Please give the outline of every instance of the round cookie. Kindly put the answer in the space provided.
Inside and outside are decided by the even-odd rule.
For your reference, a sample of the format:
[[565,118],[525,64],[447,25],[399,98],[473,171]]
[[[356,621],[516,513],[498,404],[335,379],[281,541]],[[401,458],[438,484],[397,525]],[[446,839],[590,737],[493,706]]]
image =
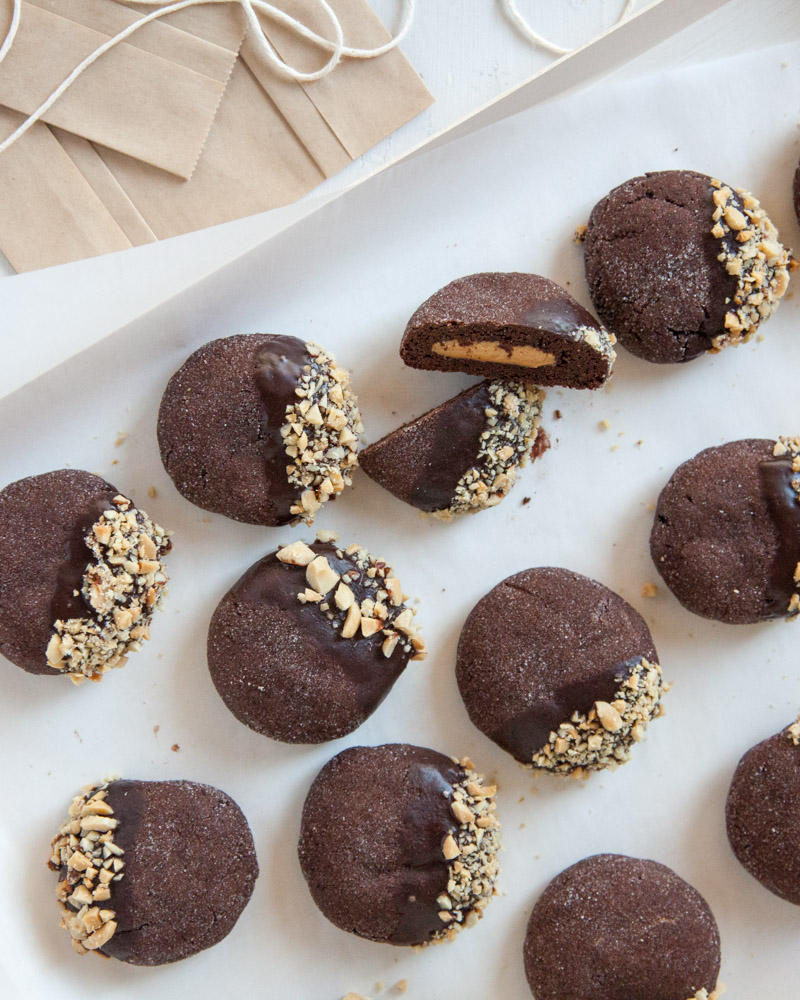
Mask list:
[[472,723],[523,765],[564,775],[613,767],[628,760],[630,747],[641,739],[650,720],[659,715],[663,684],[652,637],[642,617],[618,595],[602,585],[579,574],[561,568],[535,568],[518,573],[497,584],[470,612],[459,639],[455,677]]
[[519,382],[484,381],[465,390],[460,394],[401,427],[363,450],[359,456],[361,468],[373,479],[399,499],[442,520],[450,520],[456,515],[476,512],[497,505],[513,487],[518,469],[525,465],[538,437],[544,395],[541,391]]
[[362,430],[357,401],[349,386],[349,374],[336,364],[334,357],[317,345],[287,336],[253,334],[227,337],[207,343],[192,354],[167,385],[159,410],[157,431],[162,461],[180,494],[199,507],[244,522],[273,526],[303,520],[310,524],[323,503],[339,494],[350,482],[357,460],[358,438]]
[[534,1000],[714,1000],[720,965],[720,939],[714,916],[702,896],[669,868],[654,861],[609,854],[586,858],[557,875],[534,906],[528,925],[524,947],[525,971]]
[[732,624],[751,623],[782,616],[795,616],[800,610],[795,574],[800,558],[800,505],[793,484],[800,473],[800,440],[783,438],[777,440],[745,439],[706,449],[677,468],[659,496],[649,544],[655,567],[680,603],[697,615]]
[[779,733],[753,747],[740,760],[731,783],[726,806],[726,821],[728,838],[735,855],[747,871],[771,892],[796,905],[800,905],[800,720]]
[[72,946],[80,954],[96,951],[134,965],[156,966],[186,958],[221,941],[231,931],[252,893],[258,870],[252,836],[247,821],[236,803],[223,792],[211,786],[188,781],[143,781],[122,779],[87,786],[74,799],[67,819],[54,839],[48,866],[60,875],[56,894],[62,914],[61,926],[69,932]]
[[107,670],[124,665],[127,655],[139,649],[149,634],[151,620],[165,593],[167,578],[162,559],[172,546],[164,530],[102,478],[80,470],[64,469],[15,481],[0,492],[0,653],[21,668],[33,674],[66,674],[74,683],[100,679]]
[[335,535],[320,532],[323,539],[309,546],[298,540],[255,563],[223,598],[212,617],[208,638],[208,663],[214,685],[230,711],[242,722],[263,735],[289,743],[320,743],[343,736],[357,728],[381,703],[410,660],[425,657],[424,644],[414,625],[415,611],[406,606],[400,584],[386,561],[375,559],[356,543],[344,549],[337,545]]
[[494,811],[495,787],[486,787],[468,759],[459,762],[430,749],[401,744],[356,748],[343,751],[326,764],[311,786],[303,810],[298,851],[301,867],[316,905],[335,926],[370,940],[396,945],[422,945],[453,938],[458,931],[475,923],[492,897],[498,871],[499,827]]
[[400,354],[406,364],[414,368],[464,372],[492,379],[534,381],[540,385],[561,385],[577,388],[596,389],[610,377],[615,356],[614,337],[563,288],[540,275],[521,273],[479,273],[454,280],[425,301],[409,320],[401,342]]
[[585,235],[585,269],[591,297],[600,318],[630,352],[653,363],[688,362],[703,353],[751,339],[762,320],[771,316],[786,290],[789,278],[789,253],[779,244],[777,231],[755,198],[746,191],[732,188],[711,177],[690,170],[672,170],[637,176],[613,190],[593,208]]

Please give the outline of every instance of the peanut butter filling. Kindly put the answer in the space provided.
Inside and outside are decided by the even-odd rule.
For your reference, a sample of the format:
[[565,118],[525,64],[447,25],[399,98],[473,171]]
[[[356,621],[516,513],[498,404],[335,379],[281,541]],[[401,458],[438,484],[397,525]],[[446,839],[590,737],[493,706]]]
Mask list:
[[530,345],[516,345],[506,349],[499,341],[478,341],[466,344],[453,339],[434,343],[430,346],[433,353],[449,358],[521,366],[529,368],[545,367],[555,364],[555,356]]

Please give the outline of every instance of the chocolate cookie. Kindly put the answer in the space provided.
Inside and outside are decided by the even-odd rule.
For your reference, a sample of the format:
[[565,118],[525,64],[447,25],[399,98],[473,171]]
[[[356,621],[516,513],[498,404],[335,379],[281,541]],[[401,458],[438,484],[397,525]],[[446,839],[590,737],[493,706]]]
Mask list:
[[539,433],[543,392],[518,382],[484,381],[472,387],[386,436],[361,452],[360,463],[366,474],[401,500],[443,520],[450,520],[456,514],[473,513],[497,505],[513,487],[518,468],[525,465]]
[[779,733],[753,747],[740,760],[732,781],[726,804],[727,833],[732,848],[740,863],[764,886],[778,896],[796,905],[800,905],[800,719]]
[[403,336],[400,352],[405,363],[414,368],[464,372],[494,379],[534,380],[538,385],[561,385],[577,388],[597,389],[610,375],[615,357],[613,336],[557,283],[537,275],[521,273],[480,273],[455,280],[426,300],[410,319]]
[[326,531],[311,547],[298,540],[255,563],[224,597],[212,617],[208,639],[208,659],[212,680],[228,708],[242,722],[260,733],[288,743],[318,743],[342,737],[357,728],[382,702],[410,659],[424,658],[424,644],[414,625],[415,611],[405,605],[406,598],[390,566],[355,543],[344,549],[336,545],[336,536]]
[[544,891],[531,914],[524,945],[525,972],[534,1000],[714,1000],[720,966],[720,938],[714,917],[703,896],[666,866],[651,860],[642,860],[620,855],[605,854],[586,858],[557,875]]
[[84,471],[65,469],[16,481],[0,492],[0,653],[18,666],[34,674],[65,674],[77,685],[88,679],[98,681],[108,669],[123,666],[129,653],[136,651],[149,636],[151,620],[165,593],[167,578],[162,559],[172,546],[165,532],[115,488],[100,478]]
[[707,449],[678,467],[659,496],[650,541],[651,558],[668,586],[683,606],[696,614],[727,623],[752,623],[776,617],[797,615],[800,609],[798,590],[800,555],[800,438],[778,440],[746,439]]
[[357,464],[358,439],[362,429],[356,397],[350,388],[348,372],[337,365],[333,356],[316,345],[287,336],[252,334],[214,340],[195,351],[168,383],[158,414],[158,439],[163,463],[179,492],[198,507],[247,523],[277,525],[303,520],[310,524],[323,503],[350,485],[352,472]]
[[428,749],[404,744],[349,748],[332,759],[317,776],[305,800],[298,851],[301,867],[316,905],[335,926],[371,940],[396,945],[421,945],[455,937],[456,932],[477,922],[493,894],[498,871],[499,825],[495,816],[494,787],[484,786],[469,759],[457,760]]
[[673,170],[637,176],[618,187],[597,204],[591,214],[585,236],[585,270],[592,300],[603,322],[630,352],[653,363],[687,362],[705,352],[750,340],[761,322],[774,312],[789,283],[789,254],[778,241],[778,232],[753,195],[695,171]]
[[650,631],[641,616],[617,594],[593,580],[561,568],[534,568],[516,574],[499,583],[470,612],[458,643],[456,679],[471,720],[481,731],[520,762],[533,768],[564,774],[608,768],[627,761],[632,744],[641,740],[649,721],[661,713],[662,677]]
[[62,915],[61,926],[69,932],[73,948],[81,955],[93,950],[135,965],[160,965],[186,958],[221,941],[232,929],[252,893],[258,870],[252,836],[246,820],[236,803],[223,792],[210,786],[188,781],[153,781],[115,780],[85,787],[73,800],[68,818],[54,839],[48,866],[60,875],[56,893]]

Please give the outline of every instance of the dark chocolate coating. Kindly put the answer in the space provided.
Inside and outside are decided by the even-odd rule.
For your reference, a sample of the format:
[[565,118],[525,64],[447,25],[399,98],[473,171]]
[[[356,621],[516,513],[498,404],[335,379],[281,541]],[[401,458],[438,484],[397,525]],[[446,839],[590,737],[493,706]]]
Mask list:
[[124,878],[112,884],[112,897],[106,906],[114,910],[118,927],[102,952],[133,965],[160,965],[184,959],[221,941],[232,929],[251,896],[259,870],[249,824],[236,803],[222,791],[208,785],[187,781],[154,781],[120,780],[109,783],[107,798],[118,824],[113,840],[124,852]]
[[[712,233],[714,205],[710,177],[690,170],[668,170],[633,178],[613,190],[595,206],[590,217],[584,241],[586,277],[594,306],[605,325],[631,353],[657,364],[691,361],[712,347],[711,339],[725,332],[726,300],[734,296],[738,284],[717,258],[723,245]],[[741,208],[737,196],[733,193],[731,202]]]
[[748,872],[773,893],[796,905],[800,905],[800,747],[794,745],[784,731],[754,746],[740,760],[731,783],[726,806],[726,820],[728,837],[735,855]]
[[481,445],[480,435],[486,428],[485,408],[490,405],[489,382],[484,381],[465,390],[458,395],[403,426],[363,450],[359,456],[359,463],[368,475],[400,500],[426,512],[449,508],[454,498],[455,489],[461,478],[476,462]]
[[654,861],[608,854],[586,858],[555,876],[536,904],[529,920],[524,947],[525,972],[535,1000],[690,1000],[703,988],[710,994],[716,987],[720,964],[720,941],[717,925],[708,904],[696,890],[667,867]]
[[794,175],[793,186],[793,200],[795,215],[800,223],[800,162]]
[[[464,372],[489,378],[517,379],[543,386],[562,385],[578,388],[598,388],[611,374],[610,359],[575,335],[579,327],[600,330],[599,322],[565,290],[554,282],[538,275],[522,273],[480,273],[457,279],[435,293],[418,308],[407,324],[400,347],[401,356],[406,364],[414,368]],[[554,364],[535,368],[487,361],[448,358],[433,352],[430,345],[445,340],[456,340],[463,345],[478,341],[497,341],[510,353],[511,347],[529,345],[555,356]]]
[[[302,604],[296,596],[306,589],[306,568],[281,563],[273,552],[252,566],[224,597],[212,617],[208,638],[208,661],[212,680],[228,708],[239,720],[257,732],[285,742],[311,744],[336,739],[353,731],[378,707],[404,669],[410,657],[399,642],[388,659],[381,649],[385,637],[380,631],[371,637],[343,638],[316,604]],[[337,556],[336,545],[318,542],[310,546],[317,555],[324,555],[338,574],[357,569],[360,578],[348,583],[358,601],[375,596],[375,590],[364,587],[364,574],[349,555]],[[328,596],[332,611],[341,618],[330,592]]]
[[733,624],[752,623],[786,614],[794,588],[793,574],[800,557],[800,506],[791,487],[791,459],[773,457],[774,440],[746,439],[706,449],[677,468],[658,499],[650,543],[651,554],[656,568],[679,601],[689,610],[701,616]]
[[471,721],[487,736],[521,762],[528,763],[547,741],[550,733],[572,717],[573,712],[587,713],[596,700],[611,701],[634,664],[644,658],[657,663],[657,654],[648,627],[639,614],[618,595],[602,585],[579,574],[561,568],[536,568],[517,573],[498,584],[471,610],[460,636],[457,654],[456,679]]
[[94,613],[80,594],[74,596],[74,590],[80,590],[84,570],[93,557],[84,540],[85,535],[118,493],[116,488],[95,475],[78,470],[64,469],[20,480],[7,486],[0,494],[0,653],[29,673],[55,675],[63,673],[47,666],[46,651],[57,618],[93,617]]
[[304,365],[311,360],[301,340],[287,336],[252,334],[217,339],[196,350],[170,380],[161,402],[158,418],[158,442],[164,466],[181,495],[201,508],[244,522],[265,525],[282,525],[291,521],[290,507],[300,497],[301,489],[289,482],[285,468],[289,463],[281,433],[287,405],[297,399],[294,393]]
[[398,945],[422,945],[443,929],[436,900],[448,887],[448,863],[441,852],[444,839],[457,828],[448,804],[452,784],[463,780],[466,772],[449,758],[432,750],[404,744],[391,744],[375,747],[357,747],[343,751],[326,764],[311,786],[303,809],[299,847],[300,864],[316,905],[335,926],[374,941]]

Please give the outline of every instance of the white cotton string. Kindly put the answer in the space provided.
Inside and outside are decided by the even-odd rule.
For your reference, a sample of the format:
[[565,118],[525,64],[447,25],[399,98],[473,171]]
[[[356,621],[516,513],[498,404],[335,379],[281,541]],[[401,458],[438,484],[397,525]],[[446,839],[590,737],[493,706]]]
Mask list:
[[[358,49],[345,46],[341,23],[326,0],[316,0],[330,21],[335,37],[333,41],[318,35],[301,22],[265,0],[178,0],[141,17],[104,43],[86,57],[34,112],[25,119],[12,134],[0,144],[0,153],[6,150],[46,114],[50,108],[86,69],[106,53],[145,25],[174,12],[191,7],[214,4],[238,3],[242,7],[251,30],[252,39],[263,58],[282,75],[296,82],[312,82],[322,78],[334,70],[343,57],[355,59],[371,59],[386,53],[399,44],[410,28],[414,17],[415,0],[403,0],[404,15],[400,30],[385,44],[373,49]],[[298,70],[282,60],[268,39],[258,17],[258,12],[263,14],[321,48],[331,52],[331,58],[318,70],[306,73]],[[14,0],[11,24],[0,49],[0,63],[10,49],[16,35],[20,18],[21,0]],[[163,0],[138,0],[141,4],[154,5]]]
[[[516,0],[501,0],[501,4],[506,14],[526,39],[533,44],[557,56],[563,56],[575,51],[575,47],[563,47],[546,39],[533,30],[530,25],[520,13],[516,5]],[[637,0],[627,0],[625,6],[616,23],[619,24],[630,17]]]

